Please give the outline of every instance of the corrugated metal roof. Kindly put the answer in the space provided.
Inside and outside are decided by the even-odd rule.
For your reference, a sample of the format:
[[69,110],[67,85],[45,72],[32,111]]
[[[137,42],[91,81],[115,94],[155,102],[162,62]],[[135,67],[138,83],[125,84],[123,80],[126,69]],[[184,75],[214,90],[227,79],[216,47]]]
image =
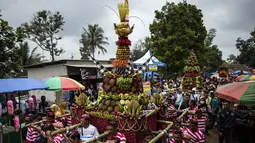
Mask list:
[[[72,67],[83,68],[98,68],[98,66],[94,64],[93,65],[89,64],[78,65],[68,64],[64,64],[64,66]],[[103,66],[106,68],[111,68],[114,66],[110,64],[104,64]]]

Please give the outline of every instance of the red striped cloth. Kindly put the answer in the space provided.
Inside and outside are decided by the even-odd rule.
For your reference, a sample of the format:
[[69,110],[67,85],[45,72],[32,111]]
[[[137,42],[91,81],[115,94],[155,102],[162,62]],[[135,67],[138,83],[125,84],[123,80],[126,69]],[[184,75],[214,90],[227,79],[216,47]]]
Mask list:
[[[58,134],[52,137],[52,138],[54,142],[55,143],[64,143],[65,142],[65,138],[64,138],[63,134]],[[45,137],[46,137],[46,133],[43,131],[41,131],[41,134]]]
[[201,130],[203,133],[206,129],[206,127],[207,117],[205,116],[200,117],[202,118],[196,118],[197,122],[198,122],[198,126],[199,130]]
[[61,134],[57,134],[57,135],[53,137],[53,139],[54,143],[63,143],[65,139],[63,135]]
[[67,118],[67,126],[71,126],[72,124],[72,120],[71,116],[70,116],[65,117]]
[[27,131],[26,137],[27,143],[34,143],[39,140],[40,140],[40,133],[35,129],[31,127],[29,127],[28,126]]
[[195,132],[192,132],[188,127],[184,132],[184,137],[187,137],[188,139],[188,143],[204,143],[205,141],[205,136],[202,131],[199,130]]
[[126,143],[126,138],[124,134],[118,132],[117,131],[116,136],[112,136],[107,138],[107,142],[108,141],[119,139],[120,141],[120,143]]
[[[167,141],[167,143],[176,143],[176,142],[173,138],[169,138]],[[186,142],[182,140],[182,143],[184,143]]]
[[166,118],[173,118],[177,117],[177,115],[176,108],[172,105],[168,106],[167,110],[168,109],[166,114],[165,115]]

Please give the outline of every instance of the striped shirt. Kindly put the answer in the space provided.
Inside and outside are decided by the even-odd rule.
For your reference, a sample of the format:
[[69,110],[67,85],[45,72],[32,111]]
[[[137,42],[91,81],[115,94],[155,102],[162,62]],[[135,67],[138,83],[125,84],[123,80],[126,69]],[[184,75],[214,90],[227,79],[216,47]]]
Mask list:
[[206,127],[207,117],[205,116],[200,117],[202,118],[196,118],[197,122],[198,122],[198,126],[199,130],[201,130],[203,133],[206,129]]
[[205,137],[202,131],[199,130],[195,132],[192,132],[188,127],[184,132],[184,136],[186,137],[190,137],[188,139],[188,143],[204,143],[205,141]]
[[65,140],[64,136],[61,134],[57,134],[57,135],[53,137],[53,139],[54,143],[63,143]]
[[165,115],[166,118],[174,118],[178,116],[176,110],[176,109],[173,105],[169,105],[171,106],[168,106],[167,111]]
[[72,124],[72,120],[71,116],[70,116],[65,117],[67,118],[67,126],[71,126]]
[[116,136],[112,136],[107,138],[107,141],[116,140],[117,139],[121,141],[118,143],[126,143],[126,138],[124,134],[118,132],[117,131]]
[[27,129],[26,140],[30,142],[30,143],[35,142],[39,140],[40,140],[40,133],[35,129],[31,127],[28,127]]
[[[65,142],[65,138],[64,138],[63,134],[58,134],[52,137],[52,138],[54,142],[55,143],[64,143]],[[46,137],[46,133],[43,131],[41,131],[41,134],[45,137]]]
[[[176,143],[176,142],[173,138],[169,138],[167,141],[167,143]],[[184,143],[186,142],[182,140],[182,143]]]

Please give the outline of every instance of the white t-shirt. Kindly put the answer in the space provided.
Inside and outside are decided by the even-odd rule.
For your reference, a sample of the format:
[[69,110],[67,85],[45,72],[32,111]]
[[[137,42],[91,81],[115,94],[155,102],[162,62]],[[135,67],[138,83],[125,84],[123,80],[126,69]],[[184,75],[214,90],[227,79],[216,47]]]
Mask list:
[[176,98],[176,102],[175,103],[176,105],[180,105],[182,101],[183,97],[182,93],[177,93]]
[[90,124],[88,127],[89,128],[86,128],[82,127],[78,128],[78,131],[81,137],[81,140],[84,142],[94,137],[99,135],[98,131],[96,127]]
[[190,94],[190,100],[192,100],[199,101],[200,99],[200,94],[194,93],[196,94]]

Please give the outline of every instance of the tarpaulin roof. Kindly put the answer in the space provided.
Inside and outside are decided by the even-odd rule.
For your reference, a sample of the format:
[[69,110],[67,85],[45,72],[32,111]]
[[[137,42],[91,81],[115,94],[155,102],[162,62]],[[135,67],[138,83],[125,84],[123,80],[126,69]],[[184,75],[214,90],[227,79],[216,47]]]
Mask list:
[[16,92],[23,91],[34,90],[47,89],[48,87],[42,81],[31,78],[12,78],[10,79],[0,79],[0,93],[5,93]]
[[144,64],[152,55],[152,57],[149,62],[148,64],[155,64],[161,67],[165,67],[166,65],[166,64],[160,61],[155,57],[153,56],[151,51],[149,49],[148,52],[142,57],[134,62],[135,65],[140,65]]

